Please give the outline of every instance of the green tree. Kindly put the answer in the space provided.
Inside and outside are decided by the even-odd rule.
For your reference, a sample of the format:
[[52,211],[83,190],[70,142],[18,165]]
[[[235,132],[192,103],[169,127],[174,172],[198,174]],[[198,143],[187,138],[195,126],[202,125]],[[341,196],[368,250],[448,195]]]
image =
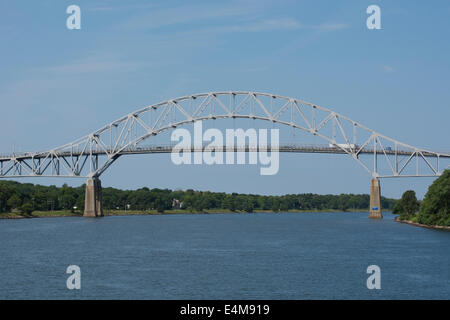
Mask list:
[[254,209],[254,205],[253,205],[252,201],[247,201],[245,207],[245,209],[244,210],[249,213],[252,213]]
[[415,191],[409,190],[405,192],[404,192],[401,199],[396,203],[393,209],[393,213],[398,214],[400,214],[402,219],[410,217],[416,214],[416,213],[419,209],[419,203],[416,197]]
[[165,210],[165,208],[164,203],[161,198],[157,198],[155,201],[154,206],[155,204],[155,208],[159,213],[163,213]]
[[22,214],[27,215],[31,215],[31,214],[33,211],[33,205],[31,203],[27,202],[23,204],[19,209]]
[[288,211],[290,206],[289,207],[289,202],[287,198],[285,197],[283,197],[280,203],[279,208],[280,210],[285,212]]
[[403,209],[406,214],[411,215],[415,214],[419,209],[419,203],[416,197],[416,195],[414,191],[410,190],[404,193],[401,198],[402,204]]
[[7,212],[10,208],[7,203],[8,203],[8,199],[9,199],[13,192],[9,185],[4,183],[2,182],[0,185],[0,213],[3,212]]
[[202,212],[204,208],[204,205],[202,200],[200,199],[202,198],[198,198],[194,203],[194,206],[193,207],[196,212]]
[[394,206],[392,212],[393,214],[397,214],[398,215],[402,214],[404,209],[403,209],[401,200],[398,200]]
[[278,198],[275,198],[272,203],[272,207],[271,210],[275,212],[278,212],[280,208],[280,202]]
[[235,211],[236,209],[235,201],[231,195],[227,195],[224,197],[223,204],[223,208],[225,209],[229,209],[231,211]]
[[22,203],[22,201],[18,194],[16,193],[15,193],[8,199],[7,204],[8,206],[13,209],[16,209],[20,207]]
[[72,211],[73,211],[73,207],[74,207],[76,203],[76,199],[73,195],[69,193],[65,193],[65,194],[61,196],[61,202],[60,200],[63,209],[68,209]]
[[421,205],[418,217],[418,221],[424,224],[433,225],[450,226],[450,170],[445,170],[441,176],[433,182],[433,183],[429,188]]

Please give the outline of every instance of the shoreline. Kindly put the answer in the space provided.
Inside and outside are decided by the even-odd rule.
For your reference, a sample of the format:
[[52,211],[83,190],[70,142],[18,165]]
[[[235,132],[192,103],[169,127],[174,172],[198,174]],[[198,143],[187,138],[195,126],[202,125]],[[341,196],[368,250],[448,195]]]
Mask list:
[[[224,209],[219,210],[207,210],[200,212],[192,212],[184,210],[168,210],[162,213],[155,211],[132,211],[128,212],[123,210],[115,211],[104,211],[104,217],[113,216],[124,216],[147,215],[160,215],[183,214],[247,214],[270,213],[325,213],[369,213],[363,210],[353,210],[343,211],[331,209],[327,210],[290,210],[281,212],[277,212],[269,210],[255,210],[254,212],[236,211],[232,211]],[[83,217],[82,212],[77,212],[73,213],[69,211],[43,211],[39,212],[35,212],[28,216],[15,213],[0,213],[0,219],[27,219],[42,218],[77,217]]]
[[450,231],[450,226],[429,225],[427,225],[411,221],[407,220],[400,220],[399,217],[397,217],[393,220],[400,223],[408,224],[413,226],[426,228],[430,229],[441,230]]

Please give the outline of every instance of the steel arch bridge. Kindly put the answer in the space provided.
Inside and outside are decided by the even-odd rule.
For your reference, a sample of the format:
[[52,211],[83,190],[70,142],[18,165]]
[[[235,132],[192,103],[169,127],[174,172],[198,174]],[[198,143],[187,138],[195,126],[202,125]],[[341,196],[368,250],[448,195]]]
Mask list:
[[[84,177],[94,181],[90,185],[100,190],[95,184],[99,177],[122,155],[142,153],[171,152],[171,147],[141,147],[144,141],[165,131],[197,121],[234,118],[263,120],[288,126],[323,139],[328,145],[323,147],[301,146],[280,146],[279,151],[284,152],[339,153],[346,154],[358,162],[378,183],[378,178],[440,176],[446,167],[442,162],[450,159],[450,152],[436,152],[412,146],[383,135],[345,116],[323,107],[297,99],[272,94],[246,91],[231,91],[195,94],[168,100],[149,106],[128,114],[83,137],[65,145],[48,150],[0,156],[0,178],[33,177]],[[245,151],[256,151],[244,146],[223,150],[228,152]],[[368,163],[359,157],[363,154],[371,155]],[[191,151],[201,151],[204,147],[193,146]]]

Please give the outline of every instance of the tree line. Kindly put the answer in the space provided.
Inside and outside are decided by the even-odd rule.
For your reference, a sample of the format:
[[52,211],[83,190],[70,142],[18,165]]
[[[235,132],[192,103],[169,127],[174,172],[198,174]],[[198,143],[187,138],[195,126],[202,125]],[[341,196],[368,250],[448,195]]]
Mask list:
[[409,190],[404,193],[401,198],[394,206],[392,213],[399,214],[399,220],[406,220],[423,224],[429,225],[446,226],[450,226],[450,170],[445,170],[441,176],[433,182],[426,194],[423,201],[418,201],[415,193],[413,190]]
[[[122,190],[108,187],[103,189],[102,195],[103,199],[103,209],[108,210],[137,210],[141,211],[156,210],[161,213],[166,210],[179,209],[195,212],[206,210],[223,210],[252,212],[256,210],[278,211],[299,210],[337,210],[341,211],[356,210],[367,210],[369,206],[369,195],[363,194],[320,195],[311,193],[303,194],[289,194],[281,196],[266,196],[260,195],[216,192],[188,190],[150,189],[146,187],[135,190]],[[85,185],[73,188],[65,184],[61,187],[36,185],[27,183],[20,183],[12,181],[0,181],[0,212],[20,211],[26,213],[33,211],[67,210],[80,211],[84,209]],[[391,210],[397,200],[381,197],[382,209]]]

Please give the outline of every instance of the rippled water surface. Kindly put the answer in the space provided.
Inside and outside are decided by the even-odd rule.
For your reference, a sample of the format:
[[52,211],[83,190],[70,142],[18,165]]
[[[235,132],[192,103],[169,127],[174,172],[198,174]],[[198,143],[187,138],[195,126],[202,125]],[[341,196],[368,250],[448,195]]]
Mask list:
[[[99,219],[73,218],[52,218],[13,220],[0,220],[0,299],[20,298],[31,299],[61,298],[90,299],[94,298],[135,299],[332,299],[336,298],[375,299],[408,299],[417,298],[450,299],[450,232],[415,227],[394,222],[392,214],[386,214],[382,221],[369,220],[366,213],[297,213],[259,214],[209,214],[106,217]],[[77,264],[81,269],[81,290],[67,290],[66,285],[66,267]],[[367,290],[367,267],[374,264],[381,268],[381,290]]]

